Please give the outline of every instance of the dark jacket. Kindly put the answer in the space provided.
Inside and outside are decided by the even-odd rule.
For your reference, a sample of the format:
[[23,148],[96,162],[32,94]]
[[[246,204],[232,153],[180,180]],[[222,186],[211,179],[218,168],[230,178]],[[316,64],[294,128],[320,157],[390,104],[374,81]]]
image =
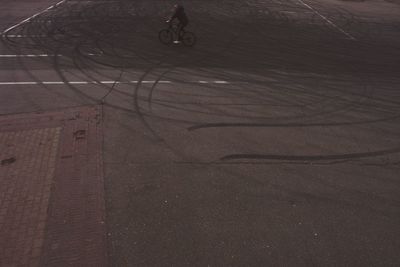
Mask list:
[[175,10],[174,14],[172,15],[171,20],[177,18],[181,24],[188,24],[188,19],[185,13],[183,6],[180,5],[179,4]]

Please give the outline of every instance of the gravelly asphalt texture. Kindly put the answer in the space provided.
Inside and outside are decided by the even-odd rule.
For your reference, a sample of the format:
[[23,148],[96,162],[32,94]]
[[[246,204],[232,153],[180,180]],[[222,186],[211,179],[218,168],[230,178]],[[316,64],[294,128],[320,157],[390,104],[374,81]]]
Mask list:
[[53,110],[73,106],[102,105],[104,117],[104,174],[106,185],[107,223],[109,231],[109,254],[113,266],[400,266],[400,260],[400,36],[400,5],[397,1],[279,0],[188,0],[184,2],[190,22],[188,29],[197,34],[197,44],[191,49],[179,45],[165,46],[160,44],[157,35],[174,2],[146,0],[128,1],[64,1],[54,8],[43,11],[55,1],[1,1],[0,22],[3,32],[0,53],[0,60],[0,114]]

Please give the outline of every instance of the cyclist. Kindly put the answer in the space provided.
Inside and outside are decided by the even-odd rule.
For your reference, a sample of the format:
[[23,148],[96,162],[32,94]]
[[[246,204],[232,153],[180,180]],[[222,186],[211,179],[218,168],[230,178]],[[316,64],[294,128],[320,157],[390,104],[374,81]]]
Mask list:
[[184,30],[184,28],[188,25],[189,21],[184,10],[184,8],[183,6],[179,4],[175,4],[174,7],[174,13],[167,22],[168,23],[172,23],[173,20],[176,19],[179,21],[178,28],[178,40],[175,40],[174,43],[180,43],[180,42],[182,39],[182,34]]

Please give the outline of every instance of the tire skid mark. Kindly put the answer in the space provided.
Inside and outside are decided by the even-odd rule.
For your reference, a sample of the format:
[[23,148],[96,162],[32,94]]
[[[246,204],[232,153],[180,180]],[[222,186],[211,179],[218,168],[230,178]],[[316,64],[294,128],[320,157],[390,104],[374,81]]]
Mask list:
[[299,161],[315,161],[346,160],[350,160],[366,158],[376,157],[400,153],[400,146],[395,148],[386,150],[380,150],[369,152],[354,153],[342,154],[315,155],[289,155],[267,154],[231,154],[220,158],[221,161],[228,160],[237,160],[235,159],[241,160],[245,159],[256,160],[276,160]]

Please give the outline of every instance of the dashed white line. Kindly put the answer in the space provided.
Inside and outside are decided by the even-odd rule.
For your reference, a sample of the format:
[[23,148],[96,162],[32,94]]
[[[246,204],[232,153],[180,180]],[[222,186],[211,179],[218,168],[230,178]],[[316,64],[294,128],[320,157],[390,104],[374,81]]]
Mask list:
[[289,11],[283,10],[279,12],[283,13],[292,14],[298,13],[294,11]]
[[[28,57],[53,57],[56,55],[46,54],[2,54],[4,55],[0,55],[0,58],[11,58]],[[60,56],[62,55],[58,55],[56,56]]]
[[7,38],[35,38],[46,37],[46,35],[17,35],[9,34],[8,33]]
[[311,6],[307,4],[301,0],[299,0],[297,1],[311,10],[316,14],[319,16],[329,24],[336,29],[345,35],[350,39],[356,41],[357,39],[350,34],[345,31],[341,28],[335,24],[330,20],[321,14],[315,9]]
[[4,35],[8,33],[10,31],[27,22],[28,22],[39,15],[44,13],[50,10],[51,9],[56,7],[65,2],[67,0],[63,0],[49,7],[42,11],[37,13],[22,21],[8,28],[2,32],[2,35]]
[[225,81],[213,81],[214,83],[219,84],[226,84],[229,82]]
[[39,84],[54,85],[60,85],[65,84],[65,82],[59,81],[57,82],[38,82],[35,84]]
[[[41,85],[39,84],[48,85],[57,85],[76,84],[121,84],[136,83],[139,81],[129,81],[125,82],[117,81],[43,81],[39,82],[31,81],[26,82],[25,81],[21,82],[0,82],[0,85]],[[154,83],[156,81],[145,81]]]
[[[61,57],[66,57],[65,55],[59,54],[55,55],[51,54],[0,54],[0,58],[16,58],[33,57],[31,58],[40,57],[56,57],[54,56]],[[87,53],[88,54],[83,54],[86,56],[101,56],[101,54]]]
[[211,83],[218,84],[227,84],[231,83],[228,81],[218,80],[212,81],[198,80],[200,81],[195,81],[192,83],[207,84]]
[[[136,84],[140,83],[145,84],[155,84],[153,83],[162,84],[170,84],[174,83],[172,81],[164,80],[158,80],[160,81],[152,80],[145,80],[141,81],[137,80],[125,81],[115,81],[109,80],[111,81],[42,81],[38,82],[34,81],[24,81],[18,82],[6,81],[0,82],[0,85],[64,85],[69,84],[73,85],[73,84],[77,85],[98,84]],[[231,82],[227,81],[196,81],[195,83],[203,84],[207,83],[208,84],[228,84]]]
[[163,80],[164,81],[157,81],[157,83],[173,83],[171,81],[167,81]]
[[0,82],[0,85],[31,85],[38,84],[38,82]]

